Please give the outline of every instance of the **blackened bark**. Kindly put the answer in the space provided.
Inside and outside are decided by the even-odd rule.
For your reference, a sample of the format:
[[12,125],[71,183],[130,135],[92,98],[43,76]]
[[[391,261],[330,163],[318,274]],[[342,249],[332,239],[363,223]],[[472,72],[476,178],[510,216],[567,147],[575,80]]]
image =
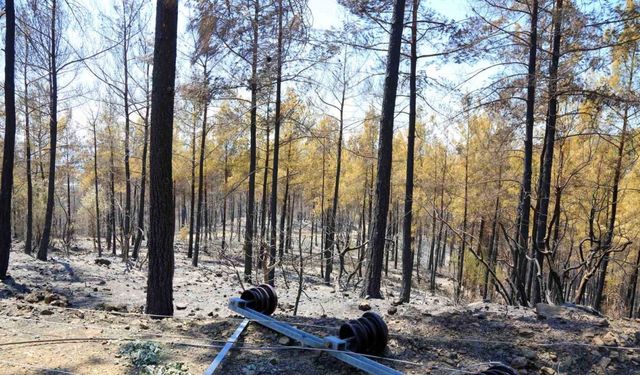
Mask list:
[[49,87],[50,135],[50,153],[47,198],[44,227],[37,256],[39,260],[47,260],[48,249],[50,241],[54,207],[56,162],[57,140],[57,104],[58,96],[57,75],[58,71],[57,62],[57,50],[58,40],[56,35],[57,19],[57,0],[52,0],[51,10],[50,39],[49,64]]
[[173,289],[174,257],[173,246],[175,221],[172,176],[172,152],[175,81],[176,47],[178,12],[178,0],[158,0],[156,8],[156,24],[153,71],[152,78],[153,85],[151,119],[150,156],[150,215],[152,219],[149,234],[149,270],[147,290],[146,313],[156,315],[173,315]]
[[192,263],[193,267],[197,267],[199,258],[201,225],[203,213],[202,211],[203,207],[204,166],[205,158],[207,129],[208,107],[210,98],[209,93],[209,73],[207,69],[206,59],[204,65],[205,89],[205,96],[203,106],[203,114],[201,134],[201,138],[199,160],[198,194],[197,213],[195,232],[195,247],[193,252]]
[[195,201],[196,197],[195,192],[195,177],[196,161],[195,157],[196,153],[196,124],[194,120],[193,126],[191,144],[191,178],[190,193],[189,230],[188,251],[187,255],[189,259],[193,257],[194,236],[195,230],[194,224],[195,222]]
[[333,257],[336,226],[336,218],[339,201],[339,193],[341,169],[342,155],[343,131],[344,127],[344,111],[346,88],[346,67],[343,71],[343,83],[340,107],[339,129],[337,151],[336,170],[334,188],[331,210],[330,210],[327,223],[326,237],[324,243],[324,250],[325,266],[324,279],[325,285],[330,285],[331,275],[333,267]]
[[402,289],[400,295],[400,301],[407,303],[410,302],[411,286],[413,267],[412,232],[412,212],[414,176],[414,160],[415,138],[416,114],[416,92],[417,42],[417,16],[419,4],[419,0],[413,0],[412,8],[411,41],[411,61],[409,82],[410,86],[409,121],[407,152],[404,208],[403,225],[402,274]]
[[469,119],[467,122],[465,148],[465,163],[464,167],[465,171],[464,184],[463,222],[461,246],[459,252],[458,259],[457,280],[455,290],[455,300],[459,301],[462,288],[464,273],[464,260],[466,248],[467,236],[468,212],[468,198],[469,166],[470,140],[470,129]]
[[556,0],[553,16],[553,39],[552,56],[549,71],[549,102],[548,107],[544,146],[544,155],[542,167],[542,171],[539,178],[537,203],[538,209],[535,216],[536,223],[536,229],[534,241],[534,247],[537,264],[538,269],[533,271],[537,274],[533,279],[532,302],[537,303],[541,302],[542,298],[542,279],[544,260],[546,229],[550,191],[556,127],[558,100],[557,86],[559,61],[560,57],[560,47],[562,32],[563,0]]
[[279,153],[279,139],[281,120],[281,97],[283,46],[283,9],[282,0],[278,0],[278,31],[277,54],[277,58],[276,99],[275,104],[274,149],[272,175],[272,184],[270,202],[270,235],[268,271],[267,280],[270,285],[275,286],[275,269],[276,251],[277,229],[277,196]]
[[33,249],[33,192],[31,154],[30,117],[28,82],[28,76],[29,44],[27,35],[25,33],[25,60],[23,68],[24,68],[24,92],[25,98],[24,102],[25,106],[25,150],[26,168],[27,190],[27,207],[26,228],[25,245],[24,252],[30,255]]
[[263,181],[262,191],[261,210],[260,237],[260,253],[258,258],[257,267],[261,268],[266,258],[266,242],[265,238],[266,232],[267,204],[267,185],[268,181],[270,146],[269,137],[270,133],[269,120],[267,115],[266,128],[265,132],[266,134],[266,144],[265,159]]
[[13,183],[13,176],[15,149],[16,115],[15,102],[15,9],[13,0],[7,0],[5,4],[6,29],[5,36],[5,81],[4,85],[5,97],[5,110],[6,114],[2,170],[0,193],[0,279],[5,279],[7,275],[11,245],[11,206]]
[[252,267],[255,212],[255,187],[256,165],[257,109],[257,90],[258,40],[259,36],[258,32],[259,28],[258,22],[258,18],[260,10],[259,1],[254,1],[254,18],[252,22],[253,39],[252,42],[252,59],[251,98],[250,129],[250,148],[249,175],[245,224],[244,253],[244,278],[246,282],[251,282]]
[[125,120],[124,160],[125,174],[125,203],[124,212],[123,235],[122,252],[123,260],[127,261],[129,256],[131,221],[131,180],[130,157],[130,127],[129,88],[129,68],[128,61],[130,30],[129,21],[126,16],[126,7],[123,3],[123,25],[122,23],[123,39],[122,43],[123,51],[124,86],[123,89],[123,104]]
[[393,18],[389,43],[387,63],[383,97],[379,139],[377,176],[376,181],[376,196],[375,209],[371,239],[368,249],[369,253],[369,261],[361,295],[373,298],[383,298],[380,289],[383,257],[385,248],[385,235],[390,195],[389,197],[392,160],[393,128],[398,78],[398,73],[402,40],[403,23],[405,6],[405,0],[396,0],[394,5]]
[[533,150],[533,137],[535,102],[536,80],[537,32],[538,14],[538,0],[532,0],[531,9],[529,44],[529,52],[526,107],[526,123],[524,147],[524,159],[522,184],[520,190],[520,198],[517,215],[517,246],[516,257],[511,277],[514,284],[517,290],[515,291],[521,304],[526,306],[528,301],[525,287],[528,244],[528,236],[531,201],[532,168]]
[[109,124],[108,131],[109,129],[110,149],[110,206],[109,225],[110,229],[109,234],[109,240],[112,246],[112,255],[116,256],[116,215],[115,192],[115,168],[114,153],[113,138],[111,132],[111,128]]
[[98,251],[98,256],[101,257],[102,256],[102,252],[100,224],[100,215],[99,192],[98,166],[97,141],[97,134],[96,125],[97,119],[91,122],[93,134],[93,153],[94,161],[93,165],[94,169],[94,187],[96,215],[96,235]]
[[139,253],[139,251],[144,234],[144,220],[145,208],[146,190],[147,168],[148,141],[149,135],[150,96],[149,79],[149,75],[151,66],[147,63],[145,72],[146,72],[145,78],[146,90],[145,89],[146,96],[146,100],[144,120],[144,129],[143,148],[141,164],[141,188],[138,214],[137,235],[135,241],[132,257],[137,260]]

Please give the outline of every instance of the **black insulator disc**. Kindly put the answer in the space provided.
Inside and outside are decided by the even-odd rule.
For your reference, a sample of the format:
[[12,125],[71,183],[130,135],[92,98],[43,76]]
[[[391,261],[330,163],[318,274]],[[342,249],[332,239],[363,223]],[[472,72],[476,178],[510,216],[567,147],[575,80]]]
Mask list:
[[263,288],[267,293],[268,294],[269,302],[268,307],[264,313],[267,315],[271,315],[276,310],[278,302],[277,294],[275,290],[271,285],[267,284],[261,284],[258,288]]
[[365,343],[366,347],[364,350],[368,353],[376,353],[376,343],[378,339],[378,335],[377,328],[376,324],[370,320],[362,317],[357,320],[365,330]]
[[371,346],[372,350],[370,351],[373,353],[382,353],[386,347],[388,340],[388,328],[386,324],[382,318],[377,314],[373,312],[367,312],[363,314],[362,318],[366,319],[376,327],[375,332],[375,338]]
[[339,337],[344,340],[350,341],[349,345],[349,350],[356,352],[362,352],[364,343],[363,338],[364,334],[363,329],[359,323],[353,319],[348,322],[342,324],[339,330]]
[[256,307],[258,302],[258,300],[257,302],[258,297],[255,293],[254,288],[250,288],[243,291],[240,298],[245,301],[247,302],[247,307],[257,311]]
[[256,307],[256,311],[260,312],[261,313],[265,313],[265,312],[268,307],[269,301],[269,297],[267,291],[262,288],[258,287],[256,288],[252,288],[256,291],[255,292],[259,297],[259,302],[257,306]]

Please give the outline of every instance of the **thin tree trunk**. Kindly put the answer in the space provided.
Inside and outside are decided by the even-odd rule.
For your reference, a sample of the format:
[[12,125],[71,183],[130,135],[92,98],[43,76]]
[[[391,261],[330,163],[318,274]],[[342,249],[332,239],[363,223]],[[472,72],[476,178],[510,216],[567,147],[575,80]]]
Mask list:
[[15,9],[13,0],[7,0],[5,4],[6,27],[5,38],[5,80],[4,84],[5,98],[5,114],[6,112],[4,143],[2,165],[2,172],[0,192],[0,279],[5,279],[7,276],[7,272],[11,247],[11,205],[13,185],[13,178],[15,147],[16,118],[15,99]]
[[55,189],[56,155],[57,147],[57,128],[58,124],[57,113],[58,88],[57,83],[58,66],[57,65],[57,53],[58,39],[56,35],[57,27],[57,0],[52,0],[51,11],[50,36],[49,67],[49,103],[50,121],[49,125],[50,131],[50,142],[49,169],[47,193],[47,201],[45,215],[45,220],[37,258],[46,262],[51,233],[51,229],[53,220]]
[[258,44],[259,32],[258,18],[260,10],[259,0],[254,0],[254,17],[252,21],[252,29],[253,33],[252,46],[252,56],[251,99],[250,128],[250,148],[249,175],[245,224],[244,253],[244,276],[245,282],[251,283],[253,250],[255,211],[255,187],[257,147],[256,143],[257,133],[257,88]]
[[196,153],[196,125],[194,120],[193,127],[191,143],[191,169],[190,200],[189,223],[189,236],[188,251],[187,255],[189,259],[193,257],[194,238],[195,228],[195,201],[196,197],[195,192],[195,187]]
[[114,153],[113,138],[111,133],[111,129],[110,124],[108,127],[110,143],[110,209],[110,232],[111,236],[112,251],[112,255],[116,256],[116,214],[115,191],[115,168]]
[[416,121],[416,98],[417,94],[416,83],[417,55],[417,16],[419,4],[419,0],[412,0],[411,46],[410,89],[409,127],[408,132],[405,191],[403,226],[402,273],[402,289],[400,295],[400,301],[407,303],[410,302],[413,267],[412,230],[412,218],[414,174],[415,125]]
[[458,259],[457,279],[455,293],[455,300],[459,301],[463,283],[464,269],[464,260],[466,248],[467,235],[466,234],[467,230],[468,212],[468,194],[469,172],[470,135],[470,127],[469,118],[467,121],[465,147],[465,160],[464,168],[465,172],[464,183],[464,197],[463,216],[462,239]]
[[126,16],[126,6],[123,1],[123,21],[122,28],[123,38],[122,45],[124,77],[123,88],[123,100],[125,127],[124,154],[125,184],[125,201],[124,214],[123,235],[122,252],[124,261],[128,261],[130,242],[131,218],[131,181],[130,158],[130,120],[129,97],[129,72],[128,59],[130,30],[129,27],[129,21]]
[[516,222],[518,231],[516,236],[518,248],[515,253],[514,266],[511,277],[514,284],[516,286],[518,298],[522,305],[527,305],[528,300],[525,287],[528,244],[529,220],[530,216],[533,148],[533,132],[535,116],[536,66],[538,9],[538,0],[532,0],[531,7],[530,32],[529,37],[529,54],[527,84],[526,113],[526,125],[524,147],[524,159],[522,184],[520,188],[520,199],[518,209]]
[[290,179],[290,173],[288,165],[290,161],[291,151],[291,140],[289,140],[287,158],[287,164],[285,182],[285,187],[280,219],[279,241],[278,248],[278,255],[279,263],[282,263],[283,256],[286,240],[286,227],[285,229],[286,218],[288,211],[288,207]]
[[271,230],[267,281],[270,285],[275,286],[275,271],[276,249],[277,225],[277,198],[278,176],[279,152],[281,116],[281,98],[283,47],[283,9],[282,0],[278,0],[278,34],[277,51],[276,84],[275,121],[274,148],[272,177],[270,221]]
[[[343,70],[343,82],[341,99],[339,111],[339,129],[336,162],[336,171],[332,204],[327,223],[326,237],[324,245],[324,255],[326,264],[325,268],[324,279],[325,285],[329,285],[331,280],[331,275],[333,267],[333,257],[335,236],[336,224],[336,217],[339,201],[339,193],[341,169],[342,155],[343,131],[344,127],[344,109],[346,97],[346,66]],[[346,64],[346,55],[345,60],[344,64]]]
[[405,5],[405,0],[396,0],[394,6],[388,52],[380,128],[378,155],[378,166],[376,182],[376,196],[375,211],[369,246],[369,262],[367,266],[365,281],[361,294],[373,298],[383,298],[380,290],[382,273],[382,264],[385,246],[385,234],[387,223],[387,214],[389,206],[389,197],[392,159],[393,128],[397,87],[398,83],[398,72],[399,68]]
[[25,112],[25,148],[26,168],[27,190],[27,206],[26,229],[25,245],[24,252],[31,255],[33,248],[33,194],[32,171],[31,151],[30,128],[30,116],[28,82],[29,41],[25,33],[24,49],[25,48],[24,78]]
[[544,156],[538,186],[538,209],[535,216],[536,224],[534,247],[537,264],[537,270],[533,269],[536,274],[533,280],[532,302],[537,303],[541,302],[543,293],[542,284],[546,231],[546,226],[549,202],[551,176],[553,160],[557,116],[558,96],[557,90],[558,70],[560,55],[560,45],[562,33],[563,0],[556,0],[553,16],[553,39],[552,56],[549,71],[549,103],[548,107],[544,146]]
[[198,196],[197,211],[195,231],[195,247],[193,252],[192,263],[193,267],[197,267],[199,258],[201,225],[203,213],[203,196],[205,155],[206,147],[207,126],[209,99],[209,72],[207,69],[207,62],[206,57],[203,66],[204,85],[205,95],[203,105],[203,114],[201,132],[201,137],[198,172]]
[[267,114],[266,129],[266,144],[265,159],[263,181],[262,191],[261,208],[260,238],[260,254],[258,258],[258,268],[261,268],[266,258],[266,242],[265,238],[266,232],[267,204],[267,192],[269,161],[270,148],[269,136],[270,132],[268,115]]
[[133,251],[133,258],[138,259],[139,251],[144,234],[144,219],[145,209],[146,187],[147,165],[148,142],[149,132],[150,99],[149,77],[151,65],[146,63],[145,78],[145,82],[146,86],[145,90],[146,96],[146,100],[144,120],[144,127],[143,148],[141,164],[141,187],[138,216],[138,229]]

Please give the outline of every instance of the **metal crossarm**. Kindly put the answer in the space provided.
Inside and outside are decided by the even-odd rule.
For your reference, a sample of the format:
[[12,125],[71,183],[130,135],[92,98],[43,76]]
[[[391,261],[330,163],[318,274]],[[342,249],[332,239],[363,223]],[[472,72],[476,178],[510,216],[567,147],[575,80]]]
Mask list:
[[220,364],[228,352],[235,343],[239,337],[246,327],[250,320],[245,318],[240,324],[236,330],[215,358],[214,360],[204,373],[206,375],[212,375]]
[[362,355],[346,350],[346,341],[332,336],[326,338],[322,338],[296,328],[247,307],[247,301],[240,298],[231,298],[229,304],[229,308],[247,318],[253,320],[266,327],[299,342],[304,346],[308,346],[314,348],[329,348],[328,354],[365,372],[369,374],[378,375],[402,375],[401,372],[378,363]]

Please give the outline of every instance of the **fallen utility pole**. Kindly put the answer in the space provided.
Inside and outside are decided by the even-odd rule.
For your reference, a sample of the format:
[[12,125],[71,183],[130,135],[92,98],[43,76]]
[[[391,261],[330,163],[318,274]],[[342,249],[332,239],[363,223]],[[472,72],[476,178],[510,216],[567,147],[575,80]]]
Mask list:
[[229,303],[229,308],[247,318],[255,321],[259,324],[299,342],[304,346],[313,348],[326,349],[328,354],[369,374],[376,375],[402,375],[402,373],[396,370],[378,363],[360,354],[350,351],[346,349],[350,344],[349,340],[345,340],[334,336],[330,336],[323,338],[314,335],[277,320],[269,316],[256,311],[247,307],[248,301],[238,298],[232,298]]

